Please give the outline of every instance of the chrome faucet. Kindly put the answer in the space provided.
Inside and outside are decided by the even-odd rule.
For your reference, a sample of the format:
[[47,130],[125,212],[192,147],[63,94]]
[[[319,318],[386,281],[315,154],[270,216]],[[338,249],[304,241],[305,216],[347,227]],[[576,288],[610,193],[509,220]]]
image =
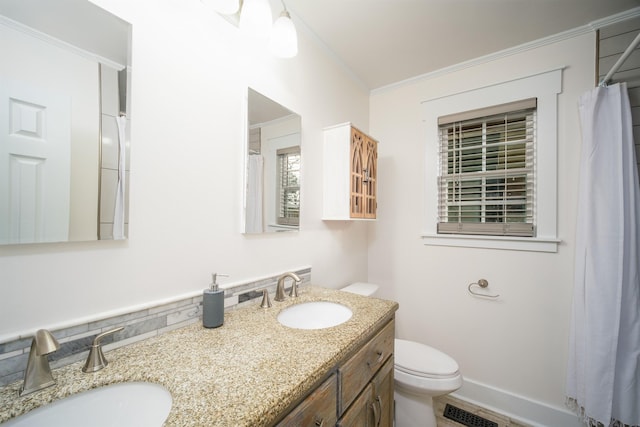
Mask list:
[[60,346],[58,342],[48,330],[40,329],[36,333],[32,341],[26,369],[25,372],[23,385],[20,390],[19,395],[22,396],[45,388],[54,385],[55,381],[52,374],[47,355],[59,349]]
[[275,301],[285,301],[284,284],[285,280],[288,276],[294,280],[289,295],[291,297],[298,297],[297,287],[302,280],[298,275],[292,272],[286,272],[279,277],[277,282],[276,295],[274,298]]

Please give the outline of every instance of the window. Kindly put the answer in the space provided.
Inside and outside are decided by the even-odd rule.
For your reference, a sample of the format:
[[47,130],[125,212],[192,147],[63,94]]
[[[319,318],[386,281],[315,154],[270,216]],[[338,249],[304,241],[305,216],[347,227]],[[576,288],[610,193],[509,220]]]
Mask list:
[[536,112],[537,102],[536,97],[487,108],[438,117],[439,135],[438,217],[437,230],[438,234],[454,234],[535,237],[535,219],[534,215],[535,201],[534,181]]
[[[423,243],[429,246],[439,246],[547,252],[557,252],[560,240],[557,233],[558,123],[558,96],[562,91],[562,68],[558,68],[422,101],[421,108],[422,127],[425,136],[424,155],[425,167]],[[440,176],[441,148],[439,119],[443,126],[446,118],[448,123],[461,122],[472,120],[486,120],[493,115],[516,112],[527,108],[513,106],[516,101],[536,99],[533,121],[534,141],[531,149],[534,157],[533,175],[527,175],[527,197],[532,196],[531,212],[533,235],[522,233],[504,234],[500,233],[471,234],[470,230],[475,227],[503,227],[507,224],[511,230],[529,226],[509,221],[515,218],[513,209],[506,214],[507,222],[498,222],[494,225],[487,221],[487,206],[522,205],[522,199],[494,203],[486,199],[487,194],[511,192],[511,196],[515,196],[514,187],[507,186],[509,174],[515,172],[516,168],[504,167],[513,165],[496,154],[493,161],[498,165],[503,165],[499,175],[494,177],[498,182],[485,183],[484,190],[485,199],[479,201],[485,204],[485,223],[482,222],[482,209],[475,217],[476,222],[461,223],[466,232],[444,233],[444,228],[454,226],[450,224],[440,224],[441,219],[448,222],[449,217],[440,212],[439,202],[441,198]],[[462,173],[464,164],[469,162],[468,158],[458,158],[461,167],[451,170]],[[489,104],[500,107],[506,104],[514,104],[507,110],[488,109]],[[494,215],[503,220],[505,216],[503,209],[495,213],[489,212],[489,219]],[[485,167],[484,171],[473,172],[479,175],[489,173]],[[516,143],[511,141],[502,143],[503,147]],[[484,153],[484,163],[487,157],[485,140]],[[462,198],[461,188],[458,188],[458,198]],[[506,184],[501,182],[507,174]],[[489,161],[493,153],[489,150]],[[448,172],[448,162],[444,172]],[[462,210],[462,200],[458,209]]]
[[277,189],[278,193],[277,198],[277,223],[281,225],[299,225],[300,197],[300,146],[277,150],[277,179],[278,185]]

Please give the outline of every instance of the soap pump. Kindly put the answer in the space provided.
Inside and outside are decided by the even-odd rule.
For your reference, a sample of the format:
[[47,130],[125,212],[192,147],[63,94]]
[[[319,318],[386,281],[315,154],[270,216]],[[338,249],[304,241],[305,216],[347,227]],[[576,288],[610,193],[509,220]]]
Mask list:
[[207,328],[214,328],[222,326],[224,321],[224,290],[220,290],[217,281],[217,277],[229,277],[225,274],[212,273],[212,282],[210,285],[209,289],[205,289],[203,293],[203,326]]

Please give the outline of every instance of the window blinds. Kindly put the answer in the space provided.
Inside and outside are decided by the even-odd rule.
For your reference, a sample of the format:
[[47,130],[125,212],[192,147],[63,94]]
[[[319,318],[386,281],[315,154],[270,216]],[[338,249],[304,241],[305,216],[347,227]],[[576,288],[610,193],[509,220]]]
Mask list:
[[440,140],[438,190],[438,233],[456,234],[519,236],[531,237],[535,235],[535,202],[534,187],[535,160],[536,98],[524,100],[438,118]]
[[281,225],[299,225],[300,197],[300,147],[296,146],[283,149],[277,150],[278,166],[278,200],[277,223]]

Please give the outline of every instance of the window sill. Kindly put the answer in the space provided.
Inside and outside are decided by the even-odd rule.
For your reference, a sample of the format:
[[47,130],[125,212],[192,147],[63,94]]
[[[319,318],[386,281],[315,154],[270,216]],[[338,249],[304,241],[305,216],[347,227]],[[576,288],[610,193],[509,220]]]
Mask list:
[[556,253],[558,245],[562,240],[551,238],[526,238],[514,237],[492,236],[484,236],[464,235],[422,234],[423,243],[428,246],[438,246],[461,247],[492,249],[515,250],[523,251]]
[[272,231],[285,231],[298,230],[299,226],[295,225],[275,224],[268,224],[268,229]]

